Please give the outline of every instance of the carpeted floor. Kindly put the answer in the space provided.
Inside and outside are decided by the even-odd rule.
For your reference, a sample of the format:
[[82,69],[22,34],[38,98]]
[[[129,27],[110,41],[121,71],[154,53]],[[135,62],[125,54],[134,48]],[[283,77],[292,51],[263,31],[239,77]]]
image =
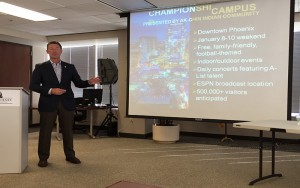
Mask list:
[[[113,188],[119,183],[124,182],[129,184],[128,188],[135,188],[140,185],[145,187],[174,188],[238,188],[249,187],[248,183],[252,180],[258,177],[258,141],[235,140],[232,142],[220,142],[219,138],[196,137],[181,136],[180,141],[174,144],[159,144],[149,139],[120,138],[116,137],[107,137],[103,136],[92,139],[86,135],[76,133],[74,136],[74,143],[77,157],[82,160],[82,164],[76,165],[66,162],[63,152],[61,141],[56,140],[54,132],[51,147],[51,155],[48,161],[50,166],[43,168],[38,168],[37,146],[38,134],[36,131],[30,131],[29,136],[29,157],[28,166],[22,174],[0,174],[0,188],[64,188],[68,187],[73,188],[93,187],[102,188],[108,187]],[[292,144],[282,143],[277,147],[276,158],[276,166],[275,171],[283,174],[283,177],[265,180],[254,185],[256,187],[273,188],[286,187],[293,188],[300,187],[300,150],[298,144]],[[270,148],[267,148],[264,153],[264,168],[263,172],[266,176],[271,173],[271,155]]]
[[126,181],[120,181],[112,185],[107,187],[108,188],[160,188],[156,186],[152,186],[136,183],[134,183]]

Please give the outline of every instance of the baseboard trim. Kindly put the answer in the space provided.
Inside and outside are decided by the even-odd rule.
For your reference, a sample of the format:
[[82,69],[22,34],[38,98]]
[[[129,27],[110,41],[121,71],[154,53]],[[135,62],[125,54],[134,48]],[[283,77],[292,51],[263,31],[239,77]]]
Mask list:
[[[207,133],[187,132],[180,132],[180,136],[187,136],[200,137],[215,138],[219,138],[221,141],[225,136],[226,135],[218,134]],[[139,134],[127,133],[123,133],[119,132],[118,135],[120,137],[132,138],[143,139],[152,139],[152,132],[145,134]],[[228,135],[225,137],[235,140],[247,140],[258,141],[259,139],[259,137],[249,136],[229,135]],[[293,144],[298,144],[300,143],[300,139],[290,139],[276,138],[276,142],[283,142]],[[29,127],[31,128],[35,128],[40,126],[39,123],[35,123],[37,124],[30,124]],[[273,140],[270,138],[264,137],[264,141],[266,142],[270,142]],[[89,125],[82,125],[88,129],[89,127]]]
[[121,137],[132,138],[147,139],[150,137],[152,137],[152,133],[143,134],[139,134],[127,133],[119,133],[120,138]]
[[[215,138],[219,138],[220,140],[224,138],[226,136],[222,134],[219,134],[205,133],[189,132],[180,132],[180,136],[187,136],[200,137]],[[231,135],[227,135],[226,137],[231,139],[234,140],[244,140],[255,141],[259,141],[260,138],[258,137],[253,136],[249,136]],[[276,142],[278,143],[281,142],[294,144],[298,144],[300,143],[300,139],[290,139],[280,138],[276,138]],[[272,142],[272,138],[265,137],[263,138],[264,142]]]
[[30,129],[31,128],[38,127],[41,125],[38,123],[34,123],[36,124],[29,124]]
[[[221,141],[225,136],[226,135],[220,134],[205,133],[189,132],[180,132],[180,136],[185,136],[200,137],[215,138],[219,138]],[[152,139],[152,131],[151,133],[143,134],[122,133],[119,133],[119,137],[135,138],[146,139]],[[251,136],[247,136],[231,135],[227,135],[226,137],[231,139],[234,140],[242,140],[259,141],[259,137]],[[290,139],[276,138],[276,142],[281,142],[294,143],[298,144],[300,143],[300,139]],[[270,138],[264,137],[264,141],[267,142],[272,142],[272,138]]]

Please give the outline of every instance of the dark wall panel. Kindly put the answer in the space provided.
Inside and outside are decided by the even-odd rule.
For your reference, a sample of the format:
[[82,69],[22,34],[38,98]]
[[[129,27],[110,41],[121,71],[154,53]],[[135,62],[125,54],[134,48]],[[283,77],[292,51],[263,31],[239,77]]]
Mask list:
[[32,60],[31,55],[32,47],[30,46],[0,41],[0,87],[23,87],[27,90],[29,91],[29,86],[31,71],[31,62]]

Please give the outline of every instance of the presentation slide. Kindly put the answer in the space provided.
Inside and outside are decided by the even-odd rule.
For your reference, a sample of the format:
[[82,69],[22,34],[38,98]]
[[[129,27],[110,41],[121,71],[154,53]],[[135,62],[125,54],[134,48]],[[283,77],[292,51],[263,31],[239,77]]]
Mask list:
[[243,0],[186,7],[131,13],[130,18],[129,34],[128,95],[127,116],[183,118],[189,118],[197,120],[213,120],[246,121],[274,119],[286,120],[288,116],[289,74],[290,43],[291,13],[291,2],[287,0]]

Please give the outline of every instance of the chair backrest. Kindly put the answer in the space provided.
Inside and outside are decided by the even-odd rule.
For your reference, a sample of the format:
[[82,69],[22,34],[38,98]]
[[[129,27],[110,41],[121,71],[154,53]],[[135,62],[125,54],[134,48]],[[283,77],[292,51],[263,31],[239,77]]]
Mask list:
[[[87,118],[87,114],[86,110],[75,110],[74,119],[74,121],[82,121],[86,119]],[[76,106],[82,106],[86,105],[84,100],[83,97],[77,97],[79,98],[75,98],[75,102]]]
[[76,99],[75,97],[75,102],[76,106],[79,106],[84,105],[84,101],[83,97],[77,97]]

